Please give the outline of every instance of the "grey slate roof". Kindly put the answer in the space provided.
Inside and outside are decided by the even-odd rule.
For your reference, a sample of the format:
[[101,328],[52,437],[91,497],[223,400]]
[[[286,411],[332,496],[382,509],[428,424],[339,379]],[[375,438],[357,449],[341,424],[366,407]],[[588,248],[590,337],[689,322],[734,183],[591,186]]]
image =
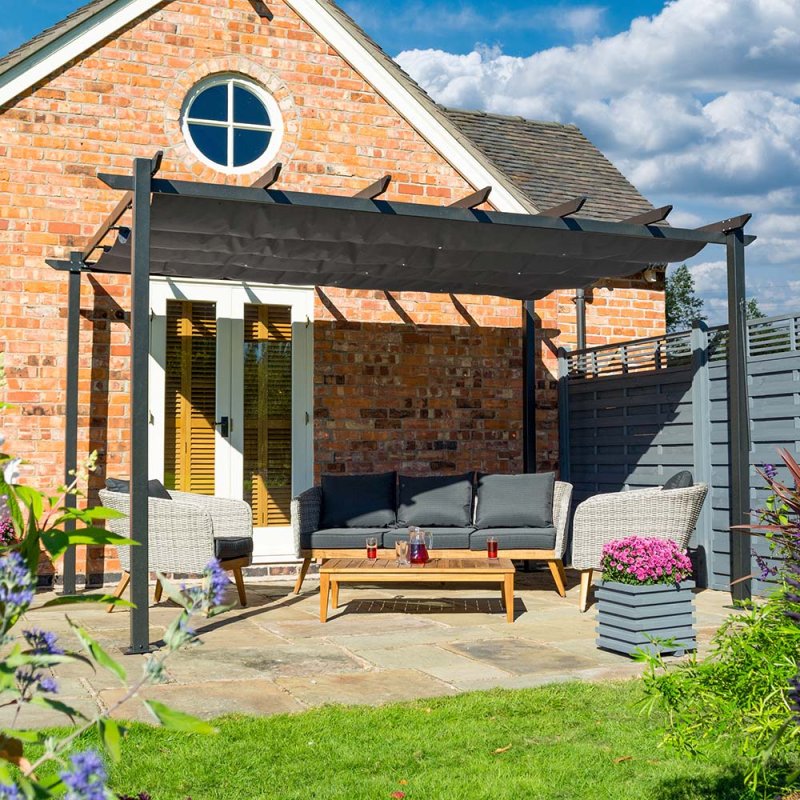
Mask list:
[[46,29],[4,56],[0,58],[0,75],[23,61],[52,42],[68,33],[79,26],[97,13],[114,4],[117,0],[92,0],[71,13],[61,21]]
[[448,115],[472,140],[530,199],[540,211],[582,195],[589,198],[577,216],[614,221],[648,210],[653,207],[607,158],[573,125],[529,120],[519,117],[502,116],[480,112],[445,109]]
[[[485,165],[489,172],[532,214],[581,195],[590,197],[579,215],[615,221],[653,207],[575,126],[526,120],[522,118],[442,108],[345,12],[332,0],[319,0],[332,15],[401,82],[410,93],[468,150]],[[71,33],[114,4],[118,0],[91,0],[60,22],[44,31],[0,59],[0,75],[17,67],[24,68],[24,62],[52,42]]]

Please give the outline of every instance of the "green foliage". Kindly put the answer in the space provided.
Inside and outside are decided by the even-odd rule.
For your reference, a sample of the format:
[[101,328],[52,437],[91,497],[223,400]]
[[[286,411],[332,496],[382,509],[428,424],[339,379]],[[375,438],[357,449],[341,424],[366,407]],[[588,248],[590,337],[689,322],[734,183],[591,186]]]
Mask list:
[[703,659],[693,658],[677,666],[667,667],[659,656],[647,656],[648,667],[642,680],[649,697],[645,707],[666,712],[667,720],[665,741],[684,753],[714,757],[734,749],[743,759],[747,784],[755,791],[768,792],[784,788],[781,777],[800,759],[800,727],[786,724],[790,718],[788,695],[800,655],[800,629],[785,616],[787,605],[792,606],[782,593],[759,606],[752,606],[732,615],[714,636],[710,655]]
[[703,314],[703,300],[695,295],[694,279],[686,264],[684,264],[667,276],[665,286],[665,310],[667,331],[672,332],[689,329],[695,320],[705,320],[707,316]]
[[743,762],[747,786],[767,797],[777,791],[798,788],[797,769],[800,764],[800,729],[795,712],[800,656],[800,543],[797,534],[800,511],[800,467],[788,452],[780,451],[795,484],[789,487],[776,480],[776,469],[767,464],[761,472],[771,492],[755,531],[767,537],[776,551],[785,559],[779,576],[783,585],[764,602],[748,607],[730,616],[713,638],[710,655],[668,668],[659,656],[643,656],[648,665],[643,681],[649,697],[646,707],[667,713],[665,740],[682,752],[712,756],[721,749],[735,748]]

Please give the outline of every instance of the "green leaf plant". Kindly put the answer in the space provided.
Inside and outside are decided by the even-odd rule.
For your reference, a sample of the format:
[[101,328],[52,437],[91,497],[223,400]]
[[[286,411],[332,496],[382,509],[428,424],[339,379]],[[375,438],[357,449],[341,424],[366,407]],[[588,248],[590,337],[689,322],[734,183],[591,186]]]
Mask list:
[[[148,657],[141,676],[129,686],[126,671],[78,622],[66,617],[80,647],[79,651],[65,651],[53,633],[34,628],[24,628],[19,635],[15,630],[34,602],[37,569],[43,553],[55,560],[76,545],[136,545],[135,541],[112,534],[95,523],[122,516],[109,508],[75,507],[67,501],[82,494],[79,489],[96,463],[96,453],[76,473],[71,483],[49,496],[19,481],[20,460],[0,451],[0,707],[13,709],[11,726],[0,730],[0,800],[39,800],[68,794],[69,798],[111,798],[104,761],[95,751],[73,752],[77,738],[94,727],[109,760],[119,761],[126,728],[112,718],[120,707],[138,695],[145,686],[163,680],[166,660],[175,652],[199,641],[191,625],[195,614],[219,614],[228,578],[215,560],[208,564],[199,585],[177,588],[159,575],[166,594],[180,606],[180,612],[165,634],[165,647]],[[57,698],[58,685],[50,670],[66,663],[83,663],[93,670],[103,669],[113,674],[128,691],[106,711],[91,718]],[[74,725],[70,733],[60,738],[16,729],[20,712],[28,703],[64,714]],[[157,722],[169,730],[206,734],[216,732],[211,724],[149,699],[146,704]],[[45,603],[42,607],[94,603],[133,607],[130,602],[99,593],[57,597]],[[40,781],[36,776],[48,761],[60,768],[56,777]],[[31,762],[26,756],[34,745],[39,756]],[[5,442],[0,432],[0,449]]]

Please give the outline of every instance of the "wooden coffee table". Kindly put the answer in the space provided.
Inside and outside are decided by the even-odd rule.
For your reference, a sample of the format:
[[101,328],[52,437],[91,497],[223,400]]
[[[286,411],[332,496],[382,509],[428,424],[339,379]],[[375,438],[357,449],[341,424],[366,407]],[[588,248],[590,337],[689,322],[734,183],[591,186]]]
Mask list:
[[515,569],[510,559],[489,559],[484,557],[475,559],[443,558],[433,559],[426,564],[400,568],[395,559],[336,558],[325,561],[320,569],[320,621],[326,623],[329,600],[335,610],[338,606],[339,583],[426,583],[430,582],[469,583],[499,582],[509,624],[514,621],[514,579]]

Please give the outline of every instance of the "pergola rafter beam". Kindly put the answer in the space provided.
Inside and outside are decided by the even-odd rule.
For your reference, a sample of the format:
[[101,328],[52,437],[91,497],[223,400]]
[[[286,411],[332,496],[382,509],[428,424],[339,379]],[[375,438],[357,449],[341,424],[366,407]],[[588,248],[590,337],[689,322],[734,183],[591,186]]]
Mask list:
[[739,216],[729,218],[700,227],[696,229],[697,231],[710,232],[718,232],[725,234],[743,228],[751,218],[753,214],[747,213]]
[[450,204],[449,207],[451,208],[472,209],[486,202],[492,190],[492,186],[487,186],[468,195]]
[[666,205],[661,207],[657,208],[623,219],[622,222],[630,224],[635,224],[648,225],[657,223],[666,220],[673,209],[673,205]]
[[388,189],[393,176],[386,174],[376,181],[353,195],[356,198],[373,200],[384,194]]
[[266,189],[276,183],[282,171],[282,163],[278,162],[269,169],[252,184],[252,188],[259,189]]
[[536,216],[556,218],[562,218],[578,213],[588,199],[586,196],[579,196],[575,198],[553,207],[539,212]]

